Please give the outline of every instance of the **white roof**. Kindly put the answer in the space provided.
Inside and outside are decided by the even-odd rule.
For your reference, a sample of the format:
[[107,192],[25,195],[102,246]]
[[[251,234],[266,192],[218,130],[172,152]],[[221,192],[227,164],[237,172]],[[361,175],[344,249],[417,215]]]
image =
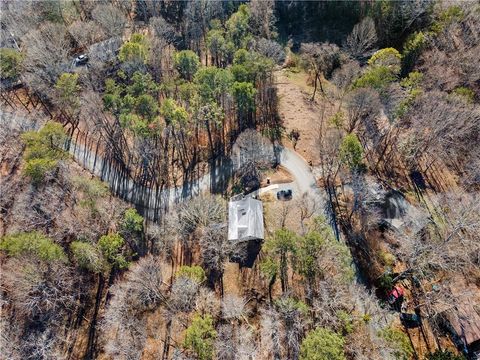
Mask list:
[[228,239],[239,241],[257,239],[264,239],[263,210],[263,206],[261,201],[249,197],[243,199],[229,202],[229,216]]

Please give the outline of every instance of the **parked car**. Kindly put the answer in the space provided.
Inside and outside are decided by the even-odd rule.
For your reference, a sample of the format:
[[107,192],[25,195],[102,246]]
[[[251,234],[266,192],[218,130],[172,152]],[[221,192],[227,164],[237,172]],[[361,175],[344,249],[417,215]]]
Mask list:
[[277,198],[278,200],[287,201],[292,199],[293,193],[291,189],[286,189],[277,192]]
[[400,313],[400,319],[403,325],[407,328],[415,328],[420,326],[421,324],[420,316],[417,314],[413,313]]
[[77,66],[85,65],[88,61],[89,60],[88,55],[84,54],[77,56],[74,60],[74,64]]

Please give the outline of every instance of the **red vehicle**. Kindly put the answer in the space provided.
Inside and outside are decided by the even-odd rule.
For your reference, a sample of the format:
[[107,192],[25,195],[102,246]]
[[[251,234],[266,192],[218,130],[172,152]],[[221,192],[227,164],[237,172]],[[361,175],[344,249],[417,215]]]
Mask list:
[[395,286],[392,290],[388,292],[387,296],[389,305],[393,305],[397,303],[401,304],[403,302],[404,296],[404,291],[401,287],[397,286]]

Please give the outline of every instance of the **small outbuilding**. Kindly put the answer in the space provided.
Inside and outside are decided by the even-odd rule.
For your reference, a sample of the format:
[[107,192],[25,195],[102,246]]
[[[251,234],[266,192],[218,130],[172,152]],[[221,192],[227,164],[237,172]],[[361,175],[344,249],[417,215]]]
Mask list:
[[247,241],[251,240],[264,239],[263,207],[262,202],[251,197],[247,197],[237,200],[233,200],[229,202],[228,236],[228,240],[235,241]]

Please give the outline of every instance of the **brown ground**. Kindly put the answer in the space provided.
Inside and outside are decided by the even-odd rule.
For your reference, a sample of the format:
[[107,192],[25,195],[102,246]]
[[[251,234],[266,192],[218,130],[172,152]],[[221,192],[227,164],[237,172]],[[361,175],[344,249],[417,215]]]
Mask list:
[[279,114],[283,122],[285,129],[284,143],[287,147],[294,148],[292,142],[286,137],[292,129],[296,129],[300,132],[300,137],[294,149],[308,161],[312,161],[315,166],[318,159],[316,145],[316,141],[322,119],[328,119],[334,112],[334,108],[332,104],[323,98],[321,93],[318,91],[314,102],[309,101],[313,92],[313,87],[308,85],[308,75],[303,72],[293,72],[288,69],[283,69],[276,72],[277,80],[277,86],[279,101]]
[[261,183],[261,187],[263,187],[268,186],[267,182],[267,178],[270,179],[270,185],[276,184],[280,184],[289,183],[293,182],[294,180],[293,176],[283,167],[279,165],[276,169],[271,169],[263,173],[263,178]]

